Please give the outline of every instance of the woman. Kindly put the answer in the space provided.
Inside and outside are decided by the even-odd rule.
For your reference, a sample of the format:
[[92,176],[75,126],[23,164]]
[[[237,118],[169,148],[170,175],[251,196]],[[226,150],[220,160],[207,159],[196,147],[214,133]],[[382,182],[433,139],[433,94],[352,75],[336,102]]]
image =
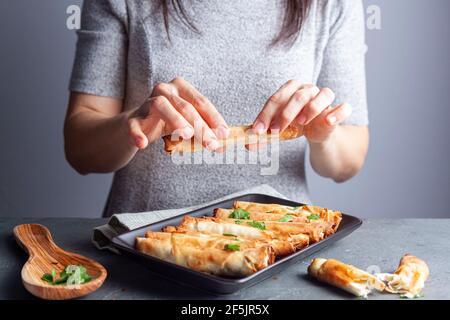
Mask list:
[[[242,189],[266,183],[292,199],[308,203],[304,163],[306,144],[310,146],[310,162],[319,175],[343,182],[355,175],[363,165],[368,147],[368,126],[365,85],[363,8],[361,1],[315,0],[260,0],[256,1],[230,0],[144,0],[140,1],[103,0],[85,2],[82,17],[82,27],[78,34],[77,52],[70,86],[71,94],[65,127],[66,157],[73,167],[82,174],[116,172],[105,212],[106,216],[116,213],[180,207],[205,202]],[[278,175],[261,176],[258,165],[244,164],[213,165],[203,164],[176,164],[165,154],[160,137],[175,130],[185,139],[192,138],[194,123],[202,125],[201,143],[212,152],[219,147],[219,140],[227,137],[230,126],[252,123],[254,131],[261,134],[270,129],[284,130],[288,125],[304,125],[306,137],[281,143]]]

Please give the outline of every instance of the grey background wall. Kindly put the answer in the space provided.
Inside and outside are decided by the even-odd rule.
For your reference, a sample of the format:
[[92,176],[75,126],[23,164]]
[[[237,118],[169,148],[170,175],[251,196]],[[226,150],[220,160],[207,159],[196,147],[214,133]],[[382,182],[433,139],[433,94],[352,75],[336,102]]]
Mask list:
[[[315,203],[348,211],[363,217],[450,217],[449,201],[450,179],[449,121],[450,117],[449,63],[450,47],[448,36],[450,24],[447,14],[450,10],[450,2],[446,0],[366,0],[365,5],[380,5],[382,15],[382,30],[367,31],[367,72],[371,127],[371,147],[365,168],[356,178],[342,185],[320,178],[308,168],[308,176],[312,197]],[[0,2],[0,212],[0,216],[63,216],[100,217],[112,175],[92,175],[81,177],[72,170],[64,159],[62,129],[67,99],[67,85],[74,53],[75,33],[65,27],[67,5],[82,3],[75,0],[13,0]]]

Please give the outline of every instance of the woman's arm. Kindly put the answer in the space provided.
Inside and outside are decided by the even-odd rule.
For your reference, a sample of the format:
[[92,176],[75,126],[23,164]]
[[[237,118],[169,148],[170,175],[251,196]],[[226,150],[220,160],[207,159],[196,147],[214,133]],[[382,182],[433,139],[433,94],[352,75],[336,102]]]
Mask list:
[[303,126],[305,136],[309,143],[311,150],[310,158],[313,169],[320,175],[341,182],[348,180],[356,174],[362,167],[368,150],[369,135],[367,126],[358,126],[340,125],[351,116],[352,110],[351,105],[344,103],[333,107],[329,106],[334,102],[335,96],[334,92],[328,88],[319,88],[310,84],[302,84],[295,80],[290,80],[271,96],[253,124],[254,131],[258,134],[265,133],[268,129],[283,131],[290,125]]
[[64,127],[65,149],[66,157],[68,161],[79,173],[84,174],[95,172],[103,173],[115,171],[127,164],[139,149],[133,144],[128,131],[127,123],[128,113],[121,112],[122,108],[122,101],[117,99],[97,96],[79,93],[72,93],[70,97],[69,105]]
[[[342,182],[352,177],[361,169],[367,153],[369,141],[365,70],[365,60],[364,15],[363,4],[361,0],[354,1],[330,2],[322,2],[324,12],[330,12],[329,24],[325,24],[323,34],[328,34],[329,38],[323,53],[316,85],[300,83],[294,80],[289,81],[273,94],[254,123],[254,128],[264,132],[267,128],[283,130],[291,123],[295,125],[304,126],[304,132],[310,147],[310,158],[313,169],[320,175],[330,178],[338,182]],[[337,104],[334,108],[329,106]]]
[[[333,89],[335,101],[339,103],[345,102],[351,105],[353,109],[351,115],[349,110],[345,120],[325,139],[317,141],[314,137],[309,139],[311,164],[315,171],[320,175],[331,178],[338,182],[344,181],[350,178],[360,170],[364,162],[367,153],[369,142],[367,102],[366,91],[365,62],[365,24],[363,4],[361,0],[356,1],[328,2],[324,5],[329,6],[333,13],[330,17],[329,39],[326,47],[323,52],[323,58],[317,83],[318,87],[328,87]],[[328,123],[324,121],[325,133]],[[308,136],[313,136],[310,131]]]
[[333,132],[328,139],[322,142],[315,142],[309,141],[310,151],[310,161],[313,168],[318,174],[324,177],[330,178],[339,183],[348,180],[358,173],[362,167],[364,163],[368,149],[369,141],[369,131],[367,126],[338,126]]

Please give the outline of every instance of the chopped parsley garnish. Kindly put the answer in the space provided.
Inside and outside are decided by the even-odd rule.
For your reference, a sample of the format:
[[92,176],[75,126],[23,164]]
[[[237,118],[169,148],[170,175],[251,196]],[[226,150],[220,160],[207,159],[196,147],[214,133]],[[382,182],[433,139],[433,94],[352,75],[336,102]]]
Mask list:
[[238,208],[239,209],[234,209],[230,215],[229,214],[229,218],[238,219],[243,219],[247,220],[250,219],[250,213],[245,210]]
[[[52,274],[46,273],[42,276],[42,278],[41,279],[47,282],[52,283],[53,283],[53,278]],[[54,269],[53,270],[54,272]]]
[[63,284],[72,285],[83,284],[88,282],[92,279],[87,272],[86,268],[81,265],[69,265],[59,274],[59,278],[57,278],[56,270],[52,269],[51,273],[45,273],[41,279],[53,285],[59,285]]
[[286,214],[288,215],[283,216],[280,220],[279,218],[279,222],[292,222],[294,219],[294,217],[290,215]]
[[240,220],[236,220],[235,223],[236,224],[240,225],[241,223],[242,225],[242,221]]
[[224,246],[224,250],[229,251],[240,251],[240,246],[237,244],[227,244]]
[[320,219],[320,214],[312,214],[307,217],[309,220],[316,220]]
[[251,221],[247,222],[248,225],[262,230],[266,230],[266,227],[264,222],[260,221]]

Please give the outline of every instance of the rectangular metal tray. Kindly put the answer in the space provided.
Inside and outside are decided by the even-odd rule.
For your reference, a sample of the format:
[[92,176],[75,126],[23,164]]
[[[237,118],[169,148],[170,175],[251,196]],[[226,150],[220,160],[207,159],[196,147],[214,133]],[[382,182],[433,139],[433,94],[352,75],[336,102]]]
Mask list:
[[135,249],[135,238],[144,236],[147,231],[159,231],[166,226],[171,225],[175,226],[181,223],[183,216],[188,215],[195,217],[212,216],[214,208],[232,208],[234,201],[245,201],[263,203],[269,203],[293,206],[301,206],[303,204],[271,196],[260,194],[248,194],[227,200],[215,203],[211,205],[167,219],[130,231],[115,237],[112,240],[113,245],[126,255],[136,258],[143,262],[153,271],[168,279],[200,289],[219,294],[228,294],[253,285],[278,273],[290,265],[299,261],[338,240],[348,235],[360,226],[362,222],[360,219],[349,215],[343,214],[341,223],[336,233],[317,243],[311,245],[290,255],[278,260],[270,266],[244,278],[227,278],[200,272],[168,262],[143,254]]

